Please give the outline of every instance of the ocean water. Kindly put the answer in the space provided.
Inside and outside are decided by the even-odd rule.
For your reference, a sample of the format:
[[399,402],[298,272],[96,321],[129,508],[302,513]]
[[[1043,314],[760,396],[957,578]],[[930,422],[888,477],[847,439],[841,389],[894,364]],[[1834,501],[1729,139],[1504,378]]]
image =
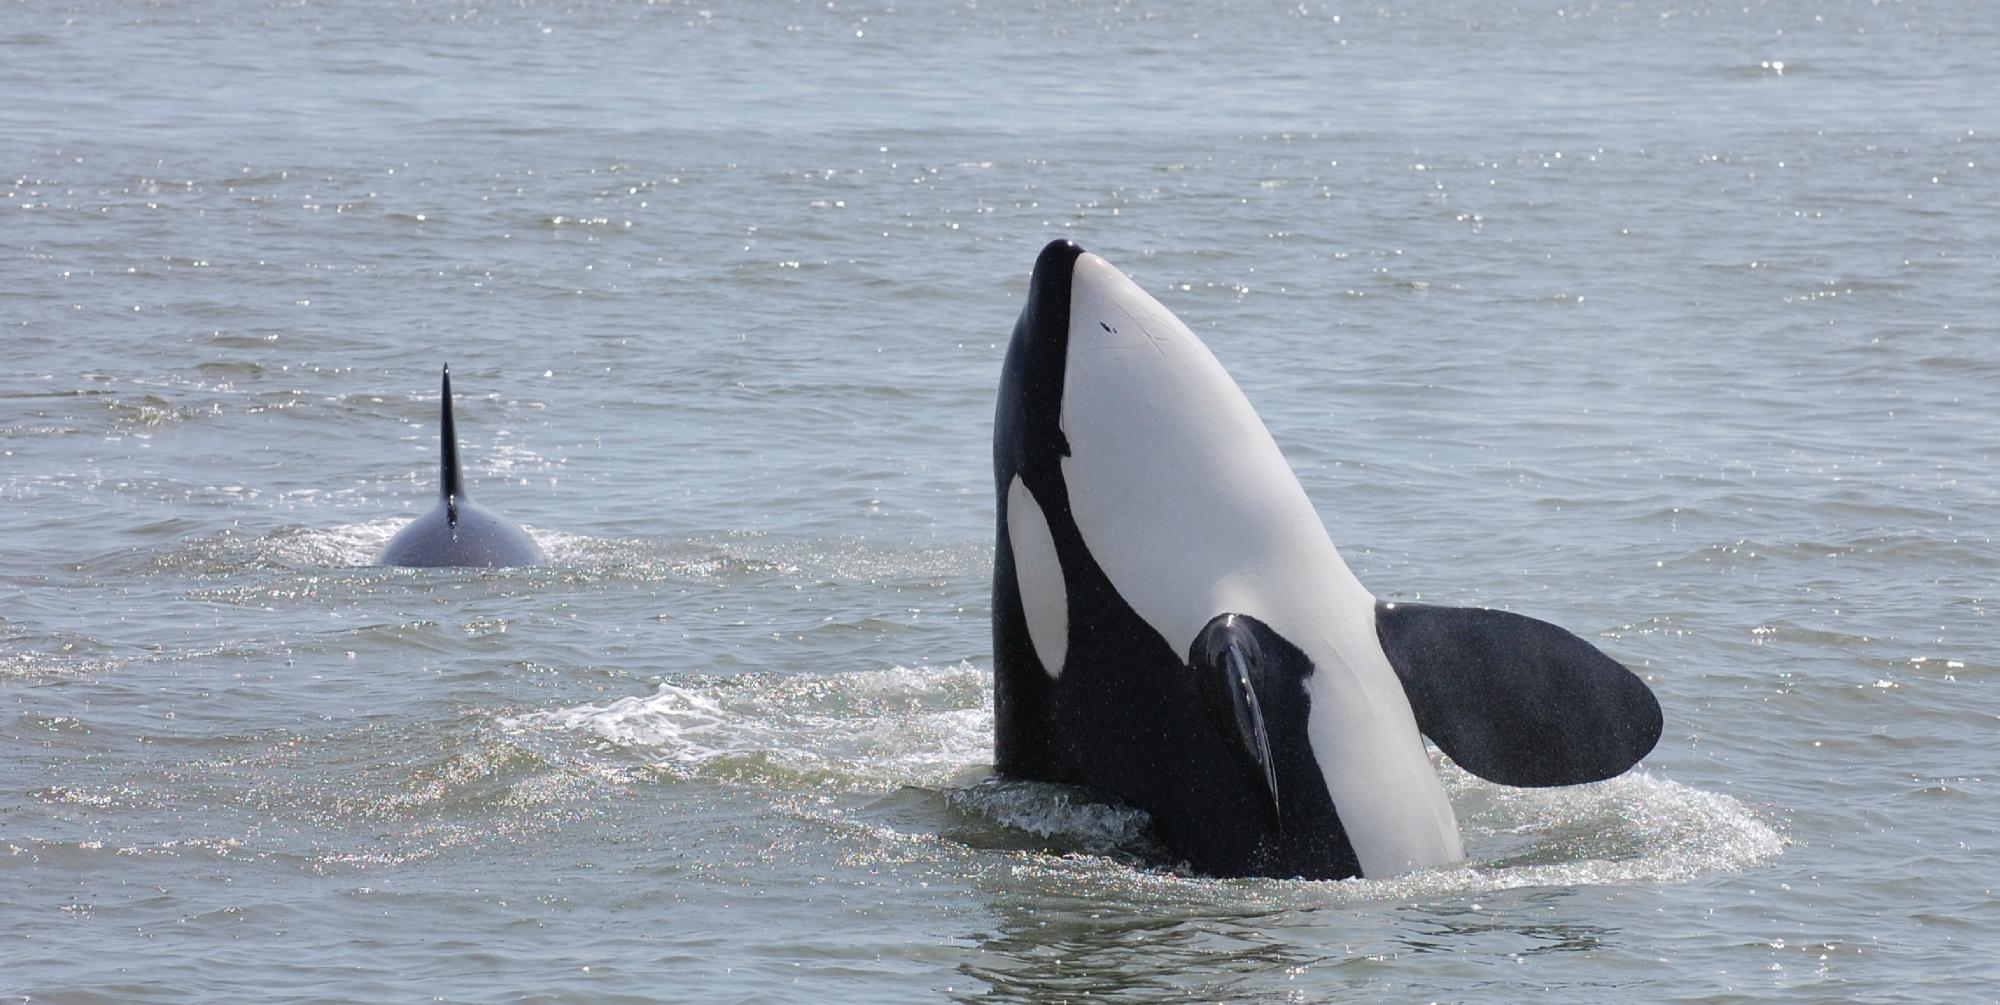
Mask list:
[[[1980,2],[1197,2],[260,3],[23,0],[0,8],[0,993],[38,1002],[1293,1001],[2000,1002],[2000,543],[2000,179],[2000,11]],[[1382,597],[1502,606],[1566,625],[1646,676],[1667,714],[1660,747],[1628,776],[1574,790],[1506,790],[1440,764],[1465,832],[1467,863],[1383,881],[1208,880],[1162,864],[1141,815],[1090,795],[991,776],[991,395],[1035,252],[1051,237],[1071,237],[1130,272],[1207,341],[1258,407],[1359,577]],[[394,530],[432,503],[438,367],[451,363],[471,494],[531,528],[552,561],[520,570],[387,570],[369,563]]]

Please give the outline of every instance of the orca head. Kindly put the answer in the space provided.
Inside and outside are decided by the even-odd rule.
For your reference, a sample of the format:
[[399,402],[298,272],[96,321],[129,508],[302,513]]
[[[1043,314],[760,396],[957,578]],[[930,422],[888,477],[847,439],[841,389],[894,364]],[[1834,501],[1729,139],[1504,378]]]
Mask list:
[[997,484],[1003,497],[1014,475],[1030,471],[1031,489],[1046,494],[1060,475],[1053,470],[1055,459],[1070,452],[1061,427],[1060,414],[1068,352],[1072,280],[1075,263],[1086,252],[1072,241],[1058,240],[1049,243],[1039,255],[1031,277],[1028,296],[1013,330],[996,402],[993,449]]

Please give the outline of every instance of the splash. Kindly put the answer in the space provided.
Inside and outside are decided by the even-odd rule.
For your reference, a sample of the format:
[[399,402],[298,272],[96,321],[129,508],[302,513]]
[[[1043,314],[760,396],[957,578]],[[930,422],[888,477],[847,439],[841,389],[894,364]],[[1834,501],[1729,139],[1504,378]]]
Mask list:
[[1070,844],[1085,852],[1115,855],[1135,851],[1158,852],[1148,834],[1149,816],[1143,811],[1077,788],[994,776],[978,783],[946,792],[947,803],[954,808],[1004,827],[1062,844]]
[[[659,684],[652,694],[510,717],[500,724],[518,734],[543,733],[582,738],[592,745],[591,755],[631,758],[638,769],[671,781],[695,780],[766,787],[778,798],[831,791],[866,797],[915,788],[933,793],[937,807],[931,814],[901,814],[890,824],[871,819],[866,804],[833,811],[834,817],[880,832],[883,840],[944,836],[979,850],[1041,849],[1013,867],[1017,876],[1114,894],[1145,878],[1143,886],[1180,885],[1184,896],[1206,900],[1217,883],[1241,896],[1240,880],[1214,880],[1132,864],[1161,861],[1144,812],[1070,787],[999,778],[991,775],[991,675],[964,663],[945,668],[903,668],[828,675],[751,674],[728,678],[685,677]],[[1524,887],[1672,883],[1753,866],[1782,852],[1784,837],[1737,800],[1641,771],[1587,786],[1519,790],[1481,781],[1432,752],[1458,815],[1469,859],[1463,865],[1387,879],[1337,882],[1247,880],[1268,893],[1329,902],[1430,898]]]
[[[329,527],[285,526],[259,534],[246,534],[231,530],[212,535],[187,538],[156,554],[152,560],[155,570],[200,575],[223,575],[262,570],[297,571],[371,567],[393,536],[417,516],[413,514],[402,514]],[[556,561],[578,552],[579,536],[524,528]]]
[[413,517],[396,516],[329,528],[293,528],[267,536],[256,543],[257,558],[264,563],[295,568],[353,566],[371,565],[397,531],[401,530]]
[[715,679],[692,677],[658,685],[654,694],[505,719],[502,724],[520,730],[545,729],[580,733],[609,748],[628,751],[672,778],[764,783],[788,787],[829,785],[848,792],[886,791],[901,786],[941,786],[968,770],[980,770],[990,751],[991,693],[985,675],[967,663],[948,668],[898,668],[822,676],[757,674]]

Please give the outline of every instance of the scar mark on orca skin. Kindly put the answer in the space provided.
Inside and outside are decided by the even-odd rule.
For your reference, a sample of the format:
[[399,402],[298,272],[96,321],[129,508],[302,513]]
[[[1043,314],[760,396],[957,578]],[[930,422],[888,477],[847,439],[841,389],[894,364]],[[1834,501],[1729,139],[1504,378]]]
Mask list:
[[1130,320],[1138,325],[1139,331],[1162,359],[1166,358],[1164,346],[1173,343],[1171,337],[1158,335],[1152,332],[1146,324],[1145,319],[1134,314],[1122,304],[1117,304],[1118,309]]

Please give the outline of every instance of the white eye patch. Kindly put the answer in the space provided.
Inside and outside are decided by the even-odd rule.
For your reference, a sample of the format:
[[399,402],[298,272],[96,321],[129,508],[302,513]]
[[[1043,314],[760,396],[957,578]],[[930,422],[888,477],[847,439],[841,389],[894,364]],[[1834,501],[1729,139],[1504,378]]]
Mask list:
[[1066,660],[1068,633],[1066,584],[1056,546],[1042,508],[1017,474],[1009,486],[1007,525],[1019,593],[1031,643],[1046,672],[1053,679],[1060,678]]

